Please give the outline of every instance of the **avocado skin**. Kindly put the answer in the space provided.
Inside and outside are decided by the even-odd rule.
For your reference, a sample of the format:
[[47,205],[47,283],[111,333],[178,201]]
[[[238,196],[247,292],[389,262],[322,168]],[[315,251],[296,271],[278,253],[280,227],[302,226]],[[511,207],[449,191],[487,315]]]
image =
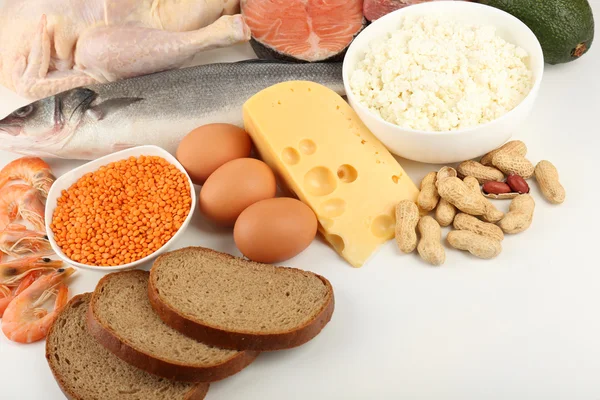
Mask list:
[[570,62],[579,58],[589,50],[592,44],[594,36],[594,21],[591,6],[587,0],[478,0],[477,2],[498,8],[511,14],[521,20],[534,32],[541,44],[546,62],[550,64],[557,64]]

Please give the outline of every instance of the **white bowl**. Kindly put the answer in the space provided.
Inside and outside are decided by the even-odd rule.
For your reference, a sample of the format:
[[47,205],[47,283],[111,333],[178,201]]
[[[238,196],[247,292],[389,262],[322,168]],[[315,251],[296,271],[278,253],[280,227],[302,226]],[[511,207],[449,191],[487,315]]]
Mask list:
[[[156,146],[149,145],[147,146],[140,146],[120,151],[97,159],[72,170],[59,177],[54,183],[49,191],[45,210],[46,231],[53,251],[65,262],[81,268],[86,269],[105,271],[113,271],[131,269],[137,266],[153,259],[167,250],[182,234],[189,224],[196,206],[196,197],[193,184],[189,176],[181,164],[169,153],[161,148]],[[58,198],[61,196],[63,190],[66,190],[85,174],[98,170],[101,166],[131,157],[131,156],[138,157],[143,155],[148,156],[158,156],[163,158],[178,168],[186,176],[190,186],[191,206],[190,212],[179,229],[171,239],[155,252],[141,259],[130,263],[117,266],[96,266],[88,265],[73,261],[63,253],[54,238],[54,234],[50,227],[54,211],[56,207]]]
[[[508,140],[530,114],[539,90],[544,68],[544,60],[541,46],[534,33],[521,21],[508,13],[492,7],[474,3],[459,1],[444,2],[436,1],[406,7],[391,13],[375,21],[358,35],[347,51],[343,65],[343,77],[346,94],[350,104],[364,123],[392,153],[408,159],[428,163],[441,164],[459,162],[480,156],[498,147]],[[429,132],[404,128],[386,121],[361,104],[350,89],[350,77],[358,62],[362,60],[371,42],[399,29],[405,16],[410,15],[434,15],[443,14],[463,23],[490,25],[497,27],[497,34],[505,40],[522,48],[529,54],[528,65],[533,74],[534,84],[528,96],[515,108],[501,117],[488,123],[467,129],[442,132]]]

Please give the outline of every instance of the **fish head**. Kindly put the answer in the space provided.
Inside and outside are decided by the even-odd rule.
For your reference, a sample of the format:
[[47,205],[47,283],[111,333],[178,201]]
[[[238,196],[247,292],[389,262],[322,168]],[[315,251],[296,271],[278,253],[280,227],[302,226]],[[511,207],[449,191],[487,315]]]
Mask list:
[[39,149],[45,149],[61,142],[71,135],[82,120],[89,105],[96,98],[96,93],[89,89],[83,88],[78,88],[41,99],[19,108],[4,118],[0,120],[0,148],[17,152],[34,153]]
[[14,111],[3,119],[0,120],[0,132],[3,136],[7,136],[20,139],[27,137],[34,141],[42,138],[50,133],[55,128],[55,108],[53,98],[45,98],[21,107]]

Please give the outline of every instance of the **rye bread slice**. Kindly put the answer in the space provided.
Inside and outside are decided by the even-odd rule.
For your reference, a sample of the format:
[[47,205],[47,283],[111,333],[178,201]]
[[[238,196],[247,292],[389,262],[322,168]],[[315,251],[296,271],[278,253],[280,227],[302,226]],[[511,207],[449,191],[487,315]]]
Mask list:
[[175,329],[202,342],[225,348],[244,350],[269,351],[296,347],[314,338],[330,320],[334,309],[334,296],[332,287],[328,280],[316,274],[302,270],[257,263],[201,247],[189,247],[158,256],[152,267],[148,289],[150,303],[162,320]]
[[92,296],[88,313],[88,330],[98,341],[113,353],[128,363],[146,371],[173,380],[195,382],[211,382],[223,379],[238,372],[251,363],[259,352],[228,350],[204,344],[182,334],[165,324],[153,310],[148,299],[148,285],[149,273],[141,270],[131,270],[109,274],[100,280]]
[[56,381],[67,398],[81,400],[102,400],[106,399],[123,400],[203,400],[210,386],[206,383],[190,383],[170,381],[164,378],[158,377],[131,366],[114,355],[97,342],[87,331],[86,322],[91,293],[74,296],[63,309],[49,331],[46,343],[46,358]]

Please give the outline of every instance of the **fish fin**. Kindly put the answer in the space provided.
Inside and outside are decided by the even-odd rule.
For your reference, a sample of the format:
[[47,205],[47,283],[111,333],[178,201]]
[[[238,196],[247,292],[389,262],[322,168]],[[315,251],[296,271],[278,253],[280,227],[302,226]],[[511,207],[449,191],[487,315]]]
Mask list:
[[100,109],[93,108],[89,108],[91,109],[86,110],[86,114],[89,118],[94,120],[95,121],[100,121],[103,117],[103,115]]
[[68,120],[72,120],[75,115],[79,113],[83,113],[96,98],[97,98],[98,94],[92,90],[87,88],[75,88],[75,89],[62,93],[58,94],[55,99],[57,107],[55,108],[59,114],[61,112],[62,104],[69,100],[71,101],[78,102],[78,106],[74,108],[69,117]]
[[143,98],[135,97],[129,98],[117,98],[106,100],[90,107],[86,112],[89,116],[91,116],[96,120],[100,120],[110,113],[126,107],[134,103],[144,100]]

